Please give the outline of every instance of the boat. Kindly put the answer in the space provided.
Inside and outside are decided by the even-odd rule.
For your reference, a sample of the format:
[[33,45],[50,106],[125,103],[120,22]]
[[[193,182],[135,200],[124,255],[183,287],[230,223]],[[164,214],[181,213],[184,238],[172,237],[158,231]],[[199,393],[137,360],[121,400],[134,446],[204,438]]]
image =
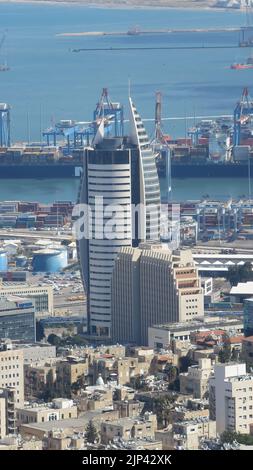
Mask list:
[[11,70],[10,69],[10,67],[6,64],[0,64],[0,72],[3,72]]
[[253,69],[253,63],[235,63],[231,65],[230,68],[234,70],[251,69]]

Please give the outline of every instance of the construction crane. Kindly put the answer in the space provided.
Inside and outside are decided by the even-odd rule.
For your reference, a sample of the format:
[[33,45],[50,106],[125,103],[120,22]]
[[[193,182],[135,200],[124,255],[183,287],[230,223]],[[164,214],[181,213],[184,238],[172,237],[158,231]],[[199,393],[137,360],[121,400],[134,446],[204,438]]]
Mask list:
[[[8,71],[10,68],[7,64],[6,62],[3,64],[0,63],[0,72]],[[6,37],[6,32],[5,32],[2,37],[0,41],[0,54]]]

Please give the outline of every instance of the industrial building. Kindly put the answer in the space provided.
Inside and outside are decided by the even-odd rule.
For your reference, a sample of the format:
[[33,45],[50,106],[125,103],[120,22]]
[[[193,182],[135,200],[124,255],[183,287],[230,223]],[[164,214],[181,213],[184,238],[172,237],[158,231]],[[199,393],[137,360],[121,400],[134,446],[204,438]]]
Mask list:
[[[253,254],[245,254],[240,253],[236,254],[210,253],[194,253],[193,256],[194,261],[200,273],[206,275],[218,276],[222,277],[228,271],[230,267],[238,266],[243,266],[247,262],[253,263]],[[233,292],[236,292],[235,288]]]
[[204,297],[198,273],[189,250],[181,251],[175,254],[165,249],[162,244],[143,243],[137,248],[125,248],[117,255],[112,280],[112,335],[114,342],[148,344],[148,328],[155,324],[163,322],[189,322],[204,315]]
[[[232,287],[230,291],[230,298],[232,302],[237,303],[242,303],[247,299],[253,297],[253,283],[252,281],[244,282],[240,283],[239,283],[235,286]],[[242,256],[244,255],[239,255]]]
[[[111,334],[111,277],[115,259],[122,247],[137,246],[140,240],[153,239],[160,240],[160,190],[154,155],[141,118],[130,98],[130,135],[125,137],[119,132],[121,115],[121,108],[118,104],[107,102],[102,104],[103,109],[115,116],[114,131],[113,137],[105,137],[103,118],[91,147],[87,148],[85,153],[83,174],[79,197],[79,204],[88,204],[92,209],[92,222],[86,215],[85,222],[85,230],[79,238],[79,245],[78,250],[84,286],[88,295],[88,330],[90,335],[97,339],[110,338]],[[122,208],[123,212],[117,220],[116,232],[111,234],[107,237],[107,230],[113,215],[111,205]],[[103,211],[101,217],[97,216],[95,204],[103,196],[103,202],[99,212]],[[140,203],[143,209],[136,213],[132,213],[132,204],[136,209]],[[109,208],[110,215],[103,214]]]
[[68,265],[67,252],[66,248],[58,249],[54,249],[46,248],[48,249],[39,250],[34,252],[32,264],[34,272],[44,272],[55,273],[61,271]]
[[0,272],[5,271],[7,271],[8,265],[8,260],[7,253],[3,251],[0,251]]

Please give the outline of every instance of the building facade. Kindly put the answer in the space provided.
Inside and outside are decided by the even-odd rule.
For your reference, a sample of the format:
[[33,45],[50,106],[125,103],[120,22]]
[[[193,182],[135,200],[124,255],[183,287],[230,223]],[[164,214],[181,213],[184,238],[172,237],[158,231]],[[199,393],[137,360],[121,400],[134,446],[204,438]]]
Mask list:
[[252,336],[253,334],[253,298],[249,298],[244,300],[244,333],[246,337]]
[[10,388],[15,390],[15,406],[23,406],[24,398],[24,371],[23,352],[18,350],[0,350],[0,389],[8,389]]
[[0,284],[0,299],[10,295],[28,298],[34,302],[35,310],[36,314],[47,313],[51,315],[54,313],[53,306],[53,290],[51,286],[30,286],[18,285],[12,286]]
[[0,339],[5,339],[16,340],[26,342],[36,342],[36,336],[35,311],[33,302],[29,299],[22,298],[11,296],[5,299],[4,298],[0,299]]
[[253,375],[246,374],[246,365],[242,363],[234,364],[218,364],[214,366],[214,376],[210,378],[209,386],[210,418],[216,420],[217,426],[217,432],[220,434],[225,431],[237,432],[244,434],[249,434],[253,419]]
[[78,251],[83,281],[87,293],[88,329],[90,335],[98,339],[111,338],[111,278],[115,260],[122,247],[138,246],[139,241],[149,239],[160,239],[160,190],[154,155],[141,119],[130,98],[130,136],[126,137],[118,136],[111,138],[105,137],[102,127],[93,141],[93,147],[87,148],[85,152],[83,173],[79,196],[79,203],[88,205],[90,212],[83,212],[83,222],[79,227],[81,234],[79,234]]
[[112,281],[112,335],[114,342],[133,343],[148,345],[148,328],[153,325],[168,322],[189,322],[204,315],[204,297],[197,270],[194,265],[190,251],[188,250],[175,254],[158,243],[143,243],[137,248],[123,248],[115,260]]
[[200,398],[200,399],[204,398],[208,395],[209,387],[209,379],[213,371],[211,359],[199,359],[198,365],[194,365],[188,368],[188,373],[182,373],[179,375],[180,385],[180,393],[185,394],[192,394],[194,398]]

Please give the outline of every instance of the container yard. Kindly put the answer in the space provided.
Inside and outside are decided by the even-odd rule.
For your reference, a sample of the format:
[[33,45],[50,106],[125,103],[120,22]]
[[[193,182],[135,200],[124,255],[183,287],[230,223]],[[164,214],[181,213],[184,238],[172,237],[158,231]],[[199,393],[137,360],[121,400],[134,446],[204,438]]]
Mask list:
[[[166,160],[165,155],[169,153],[171,177],[248,177],[253,159],[253,102],[248,89],[244,88],[241,97],[230,116],[220,116],[216,118],[208,118],[197,121],[193,127],[189,128],[185,137],[181,138],[174,138],[165,133],[157,132],[157,137],[154,143],[157,154],[157,163],[158,171],[161,176],[166,176]],[[43,131],[41,143],[10,144],[10,106],[2,104],[0,108],[1,143],[0,148],[0,178],[79,178],[82,171],[85,148],[91,143],[95,136],[102,117],[102,108],[105,115],[105,135],[110,136],[112,129],[117,135],[120,130],[113,127],[115,122],[123,129],[128,122],[123,113],[123,106],[119,103],[112,102],[107,89],[103,89],[102,94],[93,114],[93,119],[89,122],[85,121],[81,122],[72,119],[62,120]],[[155,115],[154,120],[156,127],[158,122],[161,128],[167,118]],[[161,104],[161,94],[157,93],[156,100],[158,95],[160,102],[155,104],[156,112]]]

